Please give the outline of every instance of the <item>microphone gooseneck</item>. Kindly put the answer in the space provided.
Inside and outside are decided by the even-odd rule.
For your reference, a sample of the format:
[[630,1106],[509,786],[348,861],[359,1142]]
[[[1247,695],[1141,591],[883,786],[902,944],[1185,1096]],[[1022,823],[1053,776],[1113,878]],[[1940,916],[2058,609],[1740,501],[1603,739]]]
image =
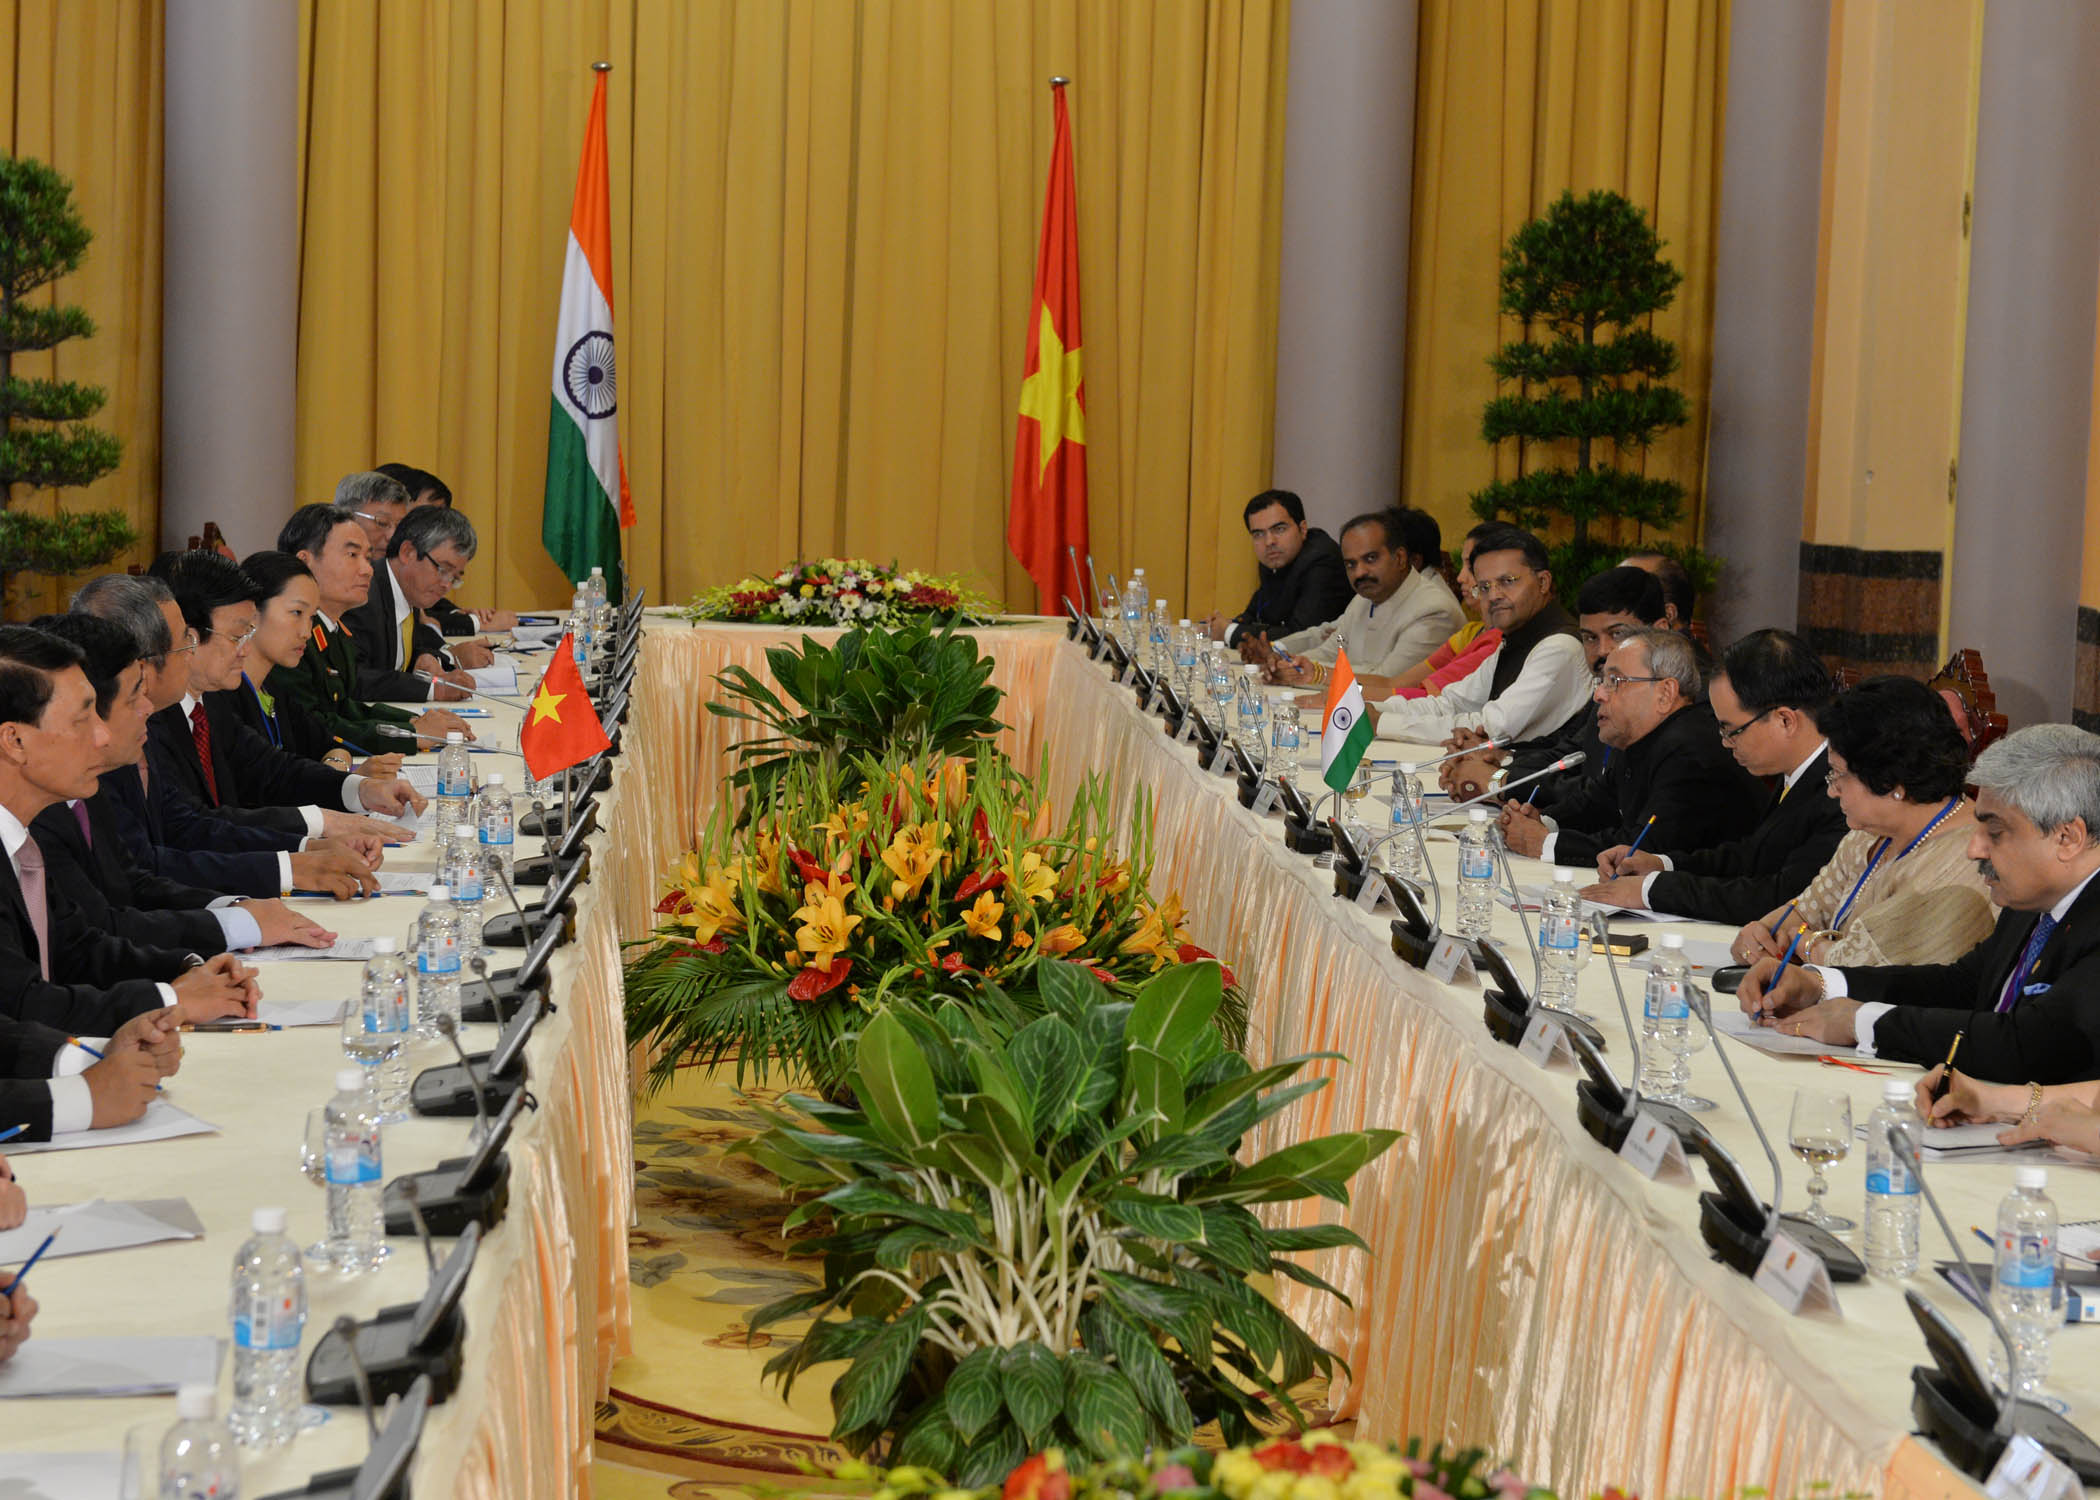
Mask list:
[[338,1317],[332,1325],[333,1331],[342,1342],[352,1368],[353,1378],[368,1429],[368,1439],[375,1443],[380,1437],[370,1379],[356,1346],[358,1326],[355,1319],[346,1314]]
[[1715,1054],[1721,1063],[1772,1168],[1774,1182],[1772,1200],[1767,1210],[1766,1230],[1768,1234],[1778,1227],[1783,1182],[1781,1164],[1756,1110],[1751,1103],[1729,1058],[1712,1020],[1710,1002],[1696,987],[1687,983],[1685,987],[1690,1010],[1698,1016],[1707,1032]]
[[1575,751],[1536,772],[1507,782],[1502,787],[1456,804],[1436,816],[1439,821],[1483,803],[1501,798],[1514,788],[1539,780],[1549,775],[1579,767],[1587,761],[1587,752]]
[[485,1139],[489,1129],[489,1114],[486,1103],[484,1085],[474,1069],[459,1039],[459,1022],[449,1014],[441,1012],[435,1019],[436,1027],[449,1043],[458,1058],[471,1090],[475,1106],[476,1122],[472,1139],[477,1140]]
[[1634,1023],[1611,944],[1607,918],[1602,911],[1592,913],[1589,923],[1595,940],[1604,950],[1607,968],[1627,1032],[1632,1053],[1632,1075],[1627,1088],[1622,1114],[1630,1119],[1637,1110],[1641,1067],[1642,1033]]

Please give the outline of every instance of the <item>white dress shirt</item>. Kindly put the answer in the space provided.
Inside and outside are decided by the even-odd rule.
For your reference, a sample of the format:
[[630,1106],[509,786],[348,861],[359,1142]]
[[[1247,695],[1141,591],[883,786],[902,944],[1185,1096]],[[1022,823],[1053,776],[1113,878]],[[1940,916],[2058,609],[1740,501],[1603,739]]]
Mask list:
[[1275,644],[1282,650],[1332,667],[1339,650],[1346,649],[1354,674],[1393,676],[1423,661],[1463,624],[1463,611],[1440,575],[1414,569],[1386,601],[1376,604],[1358,593],[1338,619],[1285,636]]
[[[1782,796],[1789,795],[1806,771],[1824,752],[1827,747],[1827,739],[1820,741],[1783,779]],[[1651,892],[1653,883],[1660,873],[1674,870],[1674,863],[1667,854],[1660,854],[1662,870],[1651,872],[1643,878],[1641,889],[1641,905],[1652,910]]]
[[[368,811],[362,801],[360,789],[367,778],[354,773],[344,775],[341,797],[343,809],[363,816]],[[318,805],[305,805],[297,808],[305,824],[308,839],[321,837],[326,829],[323,811]],[[194,694],[185,694],[180,705],[185,724],[189,723],[199,700]],[[289,888],[289,867],[287,862],[284,872],[285,883]],[[302,851],[306,844],[302,841]]]
[[[236,896],[220,896],[211,901],[206,908],[218,923],[228,950],[260,946],[261,930],[255,918],[238,904],[243,899]],[[80,805],[80,799],[67,799],[66,806],[70,809]]]
[[1412,699],[1395,696],[1377,705],[1379,738],[1437,745],[1459,727],[1475,728],[1504,743],[1534,739],[1552,733],[1580,711],[1595,687],[1583,648],[1575,635],[1551,635],[1534,643],[1515,680],[1498,697],[1490,698],[1495,667],[1507,643],[1498,646],[1472,673],[1445,688],[1441,694]]

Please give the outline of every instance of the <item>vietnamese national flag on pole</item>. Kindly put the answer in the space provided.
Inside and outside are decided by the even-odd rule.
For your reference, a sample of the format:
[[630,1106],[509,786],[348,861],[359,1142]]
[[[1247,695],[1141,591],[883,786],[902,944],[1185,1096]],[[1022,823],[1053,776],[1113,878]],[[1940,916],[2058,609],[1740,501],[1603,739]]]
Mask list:
[[1338,794],[1348,787],[1374,736],[1374,727],[1366,712],[1362,693],[1344,650],[1338,650],[1336,663],[1328,685],[1321,741],[1322,781]]
[[574,661],[572,640],[566,633],[555,648],[554,657],[538,684],[519,735],[519,750],[532,777],[542,781],[609,748],[610,743]]
[[1089,551],[1076,211],[1071,138],[1062,78],[1053,81],[1053,142],[1031,309],[1027,326],[1008,534],[1009,546],[1034,581],[1041,609],[1050,609],[1062,594],[1078,590],[1068,563],[1068,546],[1083,556]]
[[610,598],[621,596],[621,531],[635,520],[618,437],[613,328],[613,296],[608,163],[606,140],[606,73],[610,64],[595,64],[597,75],[572,206],[552,374],[552,397],[542,535],[545,547],[572,583],[583,581],[595,565],[604,569]]

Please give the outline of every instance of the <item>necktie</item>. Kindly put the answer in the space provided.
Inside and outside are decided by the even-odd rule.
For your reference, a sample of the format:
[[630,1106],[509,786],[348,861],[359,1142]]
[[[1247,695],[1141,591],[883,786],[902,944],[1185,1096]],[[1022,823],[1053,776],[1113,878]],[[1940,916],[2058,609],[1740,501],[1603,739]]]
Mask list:
[[2022,987],[2040,952],[2059,924],[2053,914],[2045,913],[2037,922],[1996,1008],[1998,1013],[2008,1013],[2019,1000]]
[[93,847],[93,838],[88,811],[84,801],[74,801],[71,809],[84,841],[91,852]]
[[200,700],[193,708],[190,715],[195,745],[212,805],[217,806],[220,801],[212,755],[212,739],[206,711]]
[[401,635],[402,657],[402,667],[405,672],[413,669],[413,633],[415,617],[412,611],[408,616],[404,617],[396,623]]
[[27,839],[16,853],[14,860],[22,895],[37,943],[40,972],[45,982],[50,980],[50,950],[45,880],[45,864],[40,848],[32,837]]

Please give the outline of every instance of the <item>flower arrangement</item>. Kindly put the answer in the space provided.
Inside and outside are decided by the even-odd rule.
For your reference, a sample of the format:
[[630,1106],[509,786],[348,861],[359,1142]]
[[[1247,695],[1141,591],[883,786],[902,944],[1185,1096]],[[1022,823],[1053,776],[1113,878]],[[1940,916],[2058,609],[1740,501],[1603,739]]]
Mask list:
[[[1488,1464],[1483,1450],[1445,1451],[1440,1445],[1424,1457],[1418,1440],[1403,1447],[1366,1441],[1347,1441],[1326,1431],[1214,1452],[1194,1446],[1074,1465],[1060,1448],[1033,1453],[998,1482],[974,1489],[950,1487],[937,1473],[914,1465],[884,1469],[858,1461],[841,1464],[829,1477],[874,1500],[1113,1500],[1143,1500],[1160,1495],[1196,1500],[1555,1500],[1553,1492]],[[1632,1500],[1616,1488],[1607,1488],[1600,1500]]]
[[835,557],[792,562],[770,576],[749,575],[737,583],[703,591],[682,613],[688,620],[770,624],[894,626],[916,617],[930,615],[989,617],[1000,612],[996,602],[964,585],[960,577],[878,566],[864,559]]
[[[723,806],[678,866],[656,908],[663,921],[628,967],[629,1038],[657,1050],[651,1080],[660,1088],[688,1058],[713,1066],[734,1055],[739,1080],[766,1081],[777,1066],[804,1070],[822,1092],[833,1088],[843,1068],[840,1043],[900,993],[937,1005],[943,996],[976,997],[988,988],[1032,1004],[1037,965],[1052,957],[1084,964],[1107,985],[1128,986],[1170,965],[1211,957],[1189,942],[1175,895],[1150,892],[1149,816],[1140,801],[1118,850],[1104,787],[1090,783],[1062,816],[993,747],[979,742],[970,757],[863,757],[841,765],[821,760],[783,766],[767,802],[736,813]],[[1244,1028],[1244,1004],[1235,990],[1224,1024]]]

